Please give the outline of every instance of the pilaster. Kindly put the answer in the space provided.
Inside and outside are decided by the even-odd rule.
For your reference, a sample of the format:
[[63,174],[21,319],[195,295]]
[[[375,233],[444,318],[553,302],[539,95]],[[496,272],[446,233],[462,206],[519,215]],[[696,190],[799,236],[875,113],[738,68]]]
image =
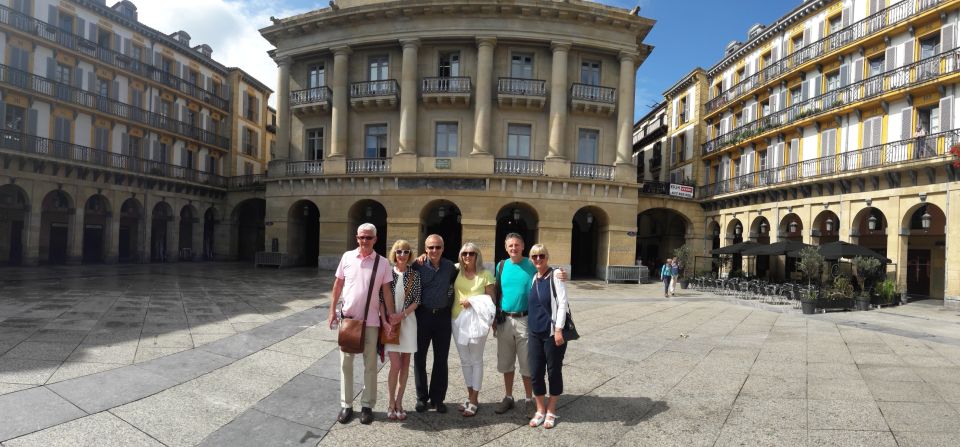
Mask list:
[[567,76],[568,56],[571,43],[567,42],[552,42],[553,53],[549,119],[549,138],[547,159],[563,159],[567,158],[564,152],[564,137],[567,130],[566,126],[568,110],[567,99]]
[[349,56],[352,51],[348,46],[334,48],[334,64],[332,88],[331,134],[332,140],[329,158],[335,158],[347,156],[349,139],[348,116],[349,112],[348,107],[349,102],[348,79],[348,72]]
[[478,57],[476,87],[475,126],[474,143],[470,156],[490,156],[490,136],[493,88],[493,56],[496,39],[492,37],[479,37],[477,41],[478,45]]
[[417,94],[418,90],[417,85],[418,52],[420,44],[418,39],[401,40],[403,49],[400,94],[400,129],[398,155],[416,155],[417,151]]

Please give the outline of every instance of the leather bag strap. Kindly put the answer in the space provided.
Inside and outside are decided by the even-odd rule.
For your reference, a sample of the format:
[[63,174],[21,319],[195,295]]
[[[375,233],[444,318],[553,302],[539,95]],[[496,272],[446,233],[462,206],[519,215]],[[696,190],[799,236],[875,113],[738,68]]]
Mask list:
[[369,306],[372,295],[373,290],[378,266],[380,257],[378,254],[374,253],[375,257],[375,260],[369,284],[367,298],[363,313],[363,327],[366,327],[366,323],[369,310]]

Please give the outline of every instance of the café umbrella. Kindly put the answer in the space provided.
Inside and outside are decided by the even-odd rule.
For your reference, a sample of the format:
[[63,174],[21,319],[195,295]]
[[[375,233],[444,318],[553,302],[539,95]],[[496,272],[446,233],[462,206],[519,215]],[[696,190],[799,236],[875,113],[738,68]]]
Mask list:
[[[873,250],[862,246],[841,241],[837,241],[821,245],[818,248],[819,253],[827,260],[836,260],[841,258],[850,259],[857,257],[871,257],[879,260],[884,263],[889,263],[890,260]],[[791,257],[799,257],[799,250],[788,253]]]
[[773,255],[771,256],[785,255],[791,252],[800,250],[811,245],[809,245],[798,241],[789,240],[785,240],[769,244],[758,244],[745,249],[742,253],[743,255],[752,256]]
[[760,244],[749,240],[747,241],[715,249],[710,252],[713,254],[724,254],[729,255],[742,254],[744,250]]

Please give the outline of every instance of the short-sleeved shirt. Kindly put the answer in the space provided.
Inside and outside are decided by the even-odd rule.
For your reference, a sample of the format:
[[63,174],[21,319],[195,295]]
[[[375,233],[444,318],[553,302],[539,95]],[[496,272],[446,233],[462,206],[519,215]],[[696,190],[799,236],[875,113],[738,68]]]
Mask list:
[[452,318],[455,320],[464,307],[460,303],[460,299],[483,294],[485,294],[485,287],[494,284],[494,278],[491,272],[487,270],[483,270],[476,274],[473,279],[467,279],[462,273],[458,275],[455,281],[455,298],[452,306],[451,313]]
[[[359,319],[363,317],[363,309],[366,301],[375,259],[380,257],[373,289],[375,295],[381,289],[383,284],[390,284],[392,280],[392,270],[388,261],[374,252],[364,257],[360,253],[359,248],[344,253],[339,263],[335,274],[336,278],[343,279],[344,284],[340,299],[344,317]],[[367,310],[366,327],[379,327],[380,323],[379,312],[379,299],[371,295],[370,304]]]
[[435,268],[429,260],[421,264],[415,263],[411,266],[420,274],[422,292],[421,301],[421,305],[428,309],[441,309],[449,306],[448,292],[450,284],[457,272],[455,265],[449,260],[441,257],[439,267]]
[[[527,258],[523,258],[520,263],[515,263],[509,259],[503,260],[503,271],[500,278],[502,292],[501,307],[503,311],[514,313],[528,311],[528,297],[531,282],[537,271],[533,263]],[[497,268],[500,268],[498,263]]]

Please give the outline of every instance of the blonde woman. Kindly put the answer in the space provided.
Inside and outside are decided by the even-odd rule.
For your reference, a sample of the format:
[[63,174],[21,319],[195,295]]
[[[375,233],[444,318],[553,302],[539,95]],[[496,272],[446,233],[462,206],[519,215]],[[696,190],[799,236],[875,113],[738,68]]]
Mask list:
[[475,244],[468,242],[462,246],[458,255],[460,271],[454,283],[455,295],[451,313],[453,320],[453,337],[459,354],[468,396],[467,400],[459,407],[464,417],[472,417],[477,413],[479,393],[482,385],[483,365],[483,354],[487,336],[496,310],[492,298],[495,280],[491,272],[483,268],[483,260],[479,249]]
[[417,323],[415,311],[421,302],[421,284],[420,273],[409,267],[415,256],[408,241],[396,240],[387,256],[392,266],[394,306],[402,315],[400,330],[399,344],[386,344],[385,350],[390,360],[390,368],[388,376],[388,407],[387,416],[389,420],[405,420],[407,416],[402,406],[403,397],[408,377],[411,354],[417,352]]
[[[537,270],[528,297],[528,334],[529,339],[528,354],[528,361],[531,371],[531,380],[537,409],[529,424],[532,428],[542,424],[547,429],[552,429],[556,425],[558,397],[563,391],[562,365],[567,345],[562,332],[567,314],[568,304],[564,283],[556,279],[549,264],[549,254],[545,246],[537,244],[530,249],[529,256]],[[549,382],[549,399],[545,399],[547,391],[546,375]]]

